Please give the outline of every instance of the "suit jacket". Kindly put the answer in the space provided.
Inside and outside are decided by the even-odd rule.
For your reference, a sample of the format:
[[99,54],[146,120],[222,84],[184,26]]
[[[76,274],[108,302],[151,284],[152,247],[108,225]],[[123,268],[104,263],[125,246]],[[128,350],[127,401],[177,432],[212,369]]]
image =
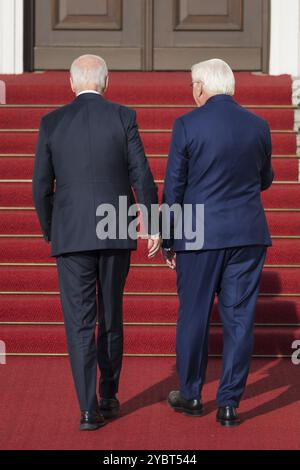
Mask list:
[[[136,240],[119,238],[100,240],[96,233],[96,225],[102,219],[96,216],[97,207],[101,204],[112,204],[116,209],[117,235],[119,218],[118,205],[119,196],[128,196],[128,205],[135,203],[133,188],[138,202],[150,209],[151,204],[157,204],[157,190],[146,158],[136,122],[136,113],[131,109],[108,101],[102,96],[92,93],[84,93],[76,98],[72,103],[50,113],[42,118],[36,152],[33,180],[33,196],[40,223],[45,239],[51,241],[52,257],[63,253],[101,249],[136,249]],[[128,217],[124,220],[127,226],[133,218]]]
[[[193,226],[195,230],[195,204],[204,204],[204,243],[202,250],[253,245],[272,245],[260,193],[270,187],[274,177],[271,162],[272,148],[270,130],[267,122],[238,105],[231,96],[221,94],[210,98],[205,105],[177,119],[174,126],[165,180],[164,195],[164,202],[170,206],[175,204],[192,204]],[[163,245],[166,249],[172,247],[177,251],[186,251],[188,239],[183,235],[181,240],[164,240]]]

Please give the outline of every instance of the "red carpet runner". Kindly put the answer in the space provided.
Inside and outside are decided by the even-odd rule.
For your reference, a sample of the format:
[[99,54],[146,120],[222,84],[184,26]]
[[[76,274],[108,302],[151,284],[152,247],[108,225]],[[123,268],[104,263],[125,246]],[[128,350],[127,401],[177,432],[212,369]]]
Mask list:
[[[8,354],[64,354],[66,349],[58,296],[58,288],[54,260],[49,257],[49,249],[41,237],[31,198],[31,182],[34,149],[41,115],[72,99],[67,74],[62,72],[0,77],[6,81],[8,105],[0,107],[0,326],[1,330],[0,339],[6,341]],[[290,356],[293,339],[300,338],[300,291],[299,284],[300,262],[300,186],[298,178],[298,159],[296,155],[296,135],[294,131],[294,110],[291,104],[291,80],[289,76],[274,77],[238,73],[236,100],[271,123],[276,181],[272,189],[262,196],[273,236],[274,246],[269,252],[262,280],[262,290],[257,311],[255,356]],[[131,272],[126,286],[125,309],[126,332],[125,353],[132,355],[173,355],[175,350],[175,326],[177,310],[177,299],[175,293],[175,274],[163,266],[160,255],[151,264],[147,261],[145,245],[141,242],[137,253],[133,255]],[[112,73],[108,98],[136,108],[142,137],[152,170],[161,193],[172,124],[175,118],[191,109],[192,102],[189,73]],[[210,353],[220,355],[222,350],[220,321],[215,308],[211,333]]]
[[244,421],[243,425],[236,429],[225,429],[215,423],[215,396],[218,378],[220,373],[220,360],[210,360],[207,377],[207,384],[204,391],[205,414],[201,419],[190,418],[174,412],[167,407],[166,398],[170,390],[177,387],[173,358],[125,358],[119,397],[122,403],[121,417],[94,433],[78,433],[78,420],[77,405],[67,358],[20,358],[9,358],[8,366],[0,366],[1,388],[0,413],[0,449],[103,449],[107,451],[118,449],[155,449],[159,450],[220,449],[299,449],[300,424],[299,419],[299,374],[290,361],[257,359],[253,362],[246,392],[240,411],[241,417]]

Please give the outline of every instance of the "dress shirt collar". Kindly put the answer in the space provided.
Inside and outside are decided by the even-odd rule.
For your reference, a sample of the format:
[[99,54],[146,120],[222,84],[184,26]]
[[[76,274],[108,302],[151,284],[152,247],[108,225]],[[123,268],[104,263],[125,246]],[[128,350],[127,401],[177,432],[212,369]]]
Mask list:
[[81,95],[86,93],[90,93],[100,95],[100,93],[94,90],[85,90],[77,94],[77,97]]

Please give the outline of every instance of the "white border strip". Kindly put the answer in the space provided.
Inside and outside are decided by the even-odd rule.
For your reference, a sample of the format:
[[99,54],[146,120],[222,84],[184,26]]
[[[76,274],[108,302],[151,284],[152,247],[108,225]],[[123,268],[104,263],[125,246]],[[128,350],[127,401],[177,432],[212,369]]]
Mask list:
[[0,0],[0,73],[7,74],[17,74],[23,72],[23,0]]
[[300,0],[271,0],[271,33],[270,56],[270,69],[269,73],[274,75],[285,74],[290,74],[294,76],[300,76],[300,70]]

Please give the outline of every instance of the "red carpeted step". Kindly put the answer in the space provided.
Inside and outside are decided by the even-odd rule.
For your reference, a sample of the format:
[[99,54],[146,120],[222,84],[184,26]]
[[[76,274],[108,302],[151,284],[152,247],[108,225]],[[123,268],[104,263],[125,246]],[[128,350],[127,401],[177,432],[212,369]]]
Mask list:
[[[177,296],[144,296],[139,296],[126,296],[124,300],[124,317],[126,322],[171,323],[177,321],[178,301]],[[260,296],[258,302],[256,313],[256,324],[283,324],[300,325],[300,297],[266,297]],[[56,314],[50,313],[47,318],[57,318],[62,315],[59,302],[59,296],[52,299],[56,306]],[[220,322],[219,315],[217,309],[217,302],[215,302],[212,318],[213,323]],[[21,318],[22,315],[16,299],[16,318]],[[37,314],[40,317],[48,310],[37,307]],[[28,319],[32,311],[28,310]],[[4,308],[0,303],[0,311]],[[6,312],[4,318],[9,318]]]
[[299,208],[300,198],[300,184],[275,184],[268,190],[262,193],[262,200],[265,208]]
[[[7,353],[29,354],[60,354],[67,352],[66,346],[65,333],[63,325],[52,326],[26,325],[1,325],[1,339],[5,342]],[[125,326],[125,337],[124,354],[161,354],[166,355],[175,354],[175,336],[176,330],[175,326]],[[291,346],[294,340],[300,338],[300,328],[296,329],[293,327],[261,327],[257,326],[255,330],[255,338],[254,355],[291,355],[292,351]],[[214,355],[218,355],[222,354],[222,327],[212,326],[210,330],[209,353]]]
[[21,133],[22,132],[17,133],[9,132],[1,132],[0,137],[0,154],[27,154],[34,153],[37,139],[37,135],[36,132],[32,133],[27,132]]
[[[128,292],[176,292],[175,273],[166,268],[162,267],[163,268],[132,268],[127,281],[126,288]],[[261,288],[261,292],[266,293],[299,293],[300,287],[299,282],[300,268],[265,268],[262,278]]]
[[[0,238],[0,263],[53,263],[56,261],[48,255],[51,253],[49,245],[45,243],[43,239],[35,238]],[[273,239],[273,247],[268,250],[266,264],[271,265],[300,265],[300,235],[298,239]],[[144,240],[139,240],[138,246],[138,250],[132,253],[131,264],[165,264],[160,253],[153,259],[147,259],[147,242]]]
[[286,157],[284,158],[274,158],[272,163],[275,174],[275,181],[299,181],[299,158],[292,158]]
[[[185,114],[194,110],[196,108],[135,108],[137,112],[138,124],[141,129],[172,129],[175,119]],[[248,110],[269,122],[271,129],[276,130],[292,130],[294,127],[294,109],[288,108],[255,108],[249,107]]]
[[[39,127],[41,117],[57,108],[47,107],[35,108],[31,107],[23,108],[24,107],[8,108],[2,107],[0,110],[0,129],[34,129]],[[152,108],[135,108],[140,128],[145,129],[172,129],[175,119],[195,109],[194,107],[186,108],[179,107],[169,108]],[[294,126],[294,110],[289,108],[249,108],[250,111],[256,114],[269,122],[271,128],[275,130],[291,130]]]
[[[58,285],[56,267],[8,267],[0,266],[0,292],[13,292],[17,291],[24,292],[49,292],[58,291]],[[176,280],[175,273],[166,267],[132,267],[130,271],[126,285],[126,292],[176,292]],[[266,293],[279,293],[289,294],[300,293],[299,279],[300,273],[300,268],[292,267],[281,267],[279,268],[265,268],[262,278],[261,288],[261,292]]]
[[[299,159],[290,157],[284,157],[280,158],[273,158],[273,166],[275,173],[275,177],[277,181],[298,181],[299,173]],[[161,157],[159,158],[149,158],[149,163],[155,179],[160,180],[164,179],[166,170],[167,162],[167,158]],[[8,163],[6,172],[4,169],[3,173],[9,174],[9,161]],[[14,174],[14,172],[10,170],[10,174]],[[30,175],[29,170],[26,174]],[[21,169],[20,172],[17,173],[21,173]],[[0,164],[1,166],[1,159]]]
[[[0,132],[0,154],[7,154],[22,153],[20,154],[34,153],[37,139],[37,132]],[[167,154],[169,149],[171,134],[170,132],[141,132],[142,139],[144,144],[145,150],[147,154]],[[296,134],[291,132],[285,131],[287,132],[279,133],[274,132],[272,135],[273,147],[273,155],[294,155],[296,152]]]
[[[154,133],[142,133],[142,139],[144,144],[145,150],[147,154],[164,154],[168,153],[170,143],[171,135],[170,133],[161,133],[158,132]],[[273,151],[273,155],[291,155],[295,154],[296,150],[296,134],[292,133],[272,133]]]
[[0,107],[0,129],[35,129],[39,127],[40,121],[43,116],[58,108],[54,107],[38,107],[38,108],[27,106],[29,107]]
[[[192,94],[190,86],[191,78],[190,72],[111,72],[109,88],[106,96],[113,101],[130,104],[193,104]],[[51,104],[63,104],[73,99],[73,95],[70,89],[68,72],[45,72],[41,74],[26,73],[21,75],[0,75],[0,80],[5,80],[7,91],[7,103],[12,104],[36,104],[40,103]],[[257,75],[247,72],[235,73],[236,79],[236,99],[244,104],[257,105],[271,104],[276,105],[291,105],[291,99],[292,84],[290,75],[275,76]]]
[[282,211],[284,212],[277,211],[271,212],[273,211],[266,211],[267,219],[269,224],[270,230],[273,235],[278,235],[278,236],[282,235],[299,236],[300,232],[300,211],[295,212],[291,211]]
[[25,211],[27,210],[0,210],[0,234],[35,234],[39,235],[41,232],[37,217],[34,210]]
[[[0,157],[0,179],[32,179],[34,159],[33,157]],[[277,181],[294,181],[298,180],[299,168],[299,158],[284,157],[282,158],[273,158],[273,165]],[[160,180],[164,179],[166,170],[167,161],[167,157],[151,158],[149,156],[149,163],[155,179]]]
[[[175,327],[163,327],[155,326],[150,332],[148,327],[138,327],[130,326],[125,329],[125,353],[136,354],[175,354]],[[291,355],[292,351],[291,346],[294,340],[300,338],[300,328],[296,329],[292,327],[256,327],[255,332],[255,336],[254,355]],[[222,347],[223,339],[221,327],[211,327],[210,331],[209,346],[209,354],[222,354]],[[61,335],[65,334],[61,327]],[[43,347],[42,341],[39,347]]]
[[[0,210],[0,234],[40,234],[40,227],[35,212],[32,210],[28,211],[22,210]],[[298,211],[289,210],[284,212],[278,211],[267,211],[266,213],[270,228],[272,234],[280,236],[299,236],[300,232],[300,212]]]
[[[268,208],[299,208],[300,196],[300,183],[294,184],[274,184],[271,189],[263,193],[262,199],[265,207]],[[2,182],[0,185],[0,203],[2,207],[29,207],[33,206],[32,195],[32,188],[30,183],[20,183]],[[163,184],[158,182],[159,195],[161,200]]]
[[2,207],[16,207],[33,206],[32,193],[32,187],[31,183],[12,183],[0,183],[0,203]]
[[[274,155],[296,155],[296,134],[287,131],[293,129],[293,109],[288,107],[291,103],[291,78],[287,76],[274,77],[237,73],[237,100],[243,103],[257,106],[253,111],[269,121],[273,130],[287,130],[272,134]],[[143,267],[131,268],[126,288],[128,293],[134,292],[138,295],[125,295],[125,322],[150,323],[172,323],[176,322],[177,298],[173,295],[158,295],[162,292],[176,293],[175,273],[163,267]],[[192,105],[189,73],[111,73],[109,99],[129,104],[165,104]],[[26,74],[19,76],[6,76],[9,102],[21,104],[31,103],[62,104],[72,99],[68,81],[68,72],[52,72],[40,74]],[[0,321],[61,321],[58,295],[34,295],[0,295]],[[0,291],[47,292],[58,291],[56,267],[32,267],[0,266]],[[175,327],[131,326],[126,328],[126,351],[130,353],[174,353]],[[7,334],[9,343],[31,351],[43,348],[65,348],[63,327],[33,327],[17,326],[5,327],[1,326],[1,338]],[[299,324],[300,301],[298,295],[270,296],[260,295],[257,311],[257,323]],[[21,238],[17,239],[2,238],[0,242],[0,263],[20,263],[55,262],[48,257],[49,247],[40,239]],[[296,335],[298,330],[292,327],[279,326],[274,328],[270,326],[257,328],[256,353],[261,354],[290,354],[292,337]],[[262,293],[299,294],[299,267],[274,267],[263,270]],[[0,108],[0,129],[36,129],[42,115],[51,108]],[[0,234],[39,234],[40,230],[34,211],[1,211],[0,213]],[[140,129],[171,129],[174,119],[189,110],[183,107],[171,108],[145,108],[137,108]],[[1,132],[0,137],[0,154],[33,154],[37,136],[36,132]],[[263,195],[265,206],[271,208],[299,208],[300,196],[300,184],[279,184]],[[267,261],[268,265],[299,265],[299,239],[274,239],[274,247],[269,252]],[[32,207],[30,183],[0,183],[0,206]],[[0,180],[31,179],[33,159],[29,157],[0,157]],[[300,211],[266,212],[273,235],[299,235]],[[168,152],[171,134],[167,132],[141,132],[147,154],[161,155]],[[277,181],[296,181],[298,177],[298,162],[296,158],[273,158]],[[163,180],[165,171],[166,159],[153,157],[149,160],[156,179]],[[132,264],[147,264],[145,243],[140,243],[140,248],[132,257]],[[220,351],[222,341],[219,328],[213,326],[211,343],[214,351]],[[259,108],[258,105],[286,105],[286,108]],[[213,322],[219,321],[214,308]],[[161,258],[157,258],[154,263],[162,263]]]
[[33,155],[28,157],[0,157],[0,179],[31,179],[33,174],[34,159]]
[[[35,295],[0,295],[0,322],[63,322],[59,295]],[[127,323],[176,323],[177,319],[178,305],[178,299],[176,295],[125,295],[124,300],[124,321]],[[260,296],[258,302],[256,312],[256,324],[263,324],[300,325],[300,297],[266,297]],[[217,300],[213,308],[212,323],[219,323],[220,319],[217,310]]]

